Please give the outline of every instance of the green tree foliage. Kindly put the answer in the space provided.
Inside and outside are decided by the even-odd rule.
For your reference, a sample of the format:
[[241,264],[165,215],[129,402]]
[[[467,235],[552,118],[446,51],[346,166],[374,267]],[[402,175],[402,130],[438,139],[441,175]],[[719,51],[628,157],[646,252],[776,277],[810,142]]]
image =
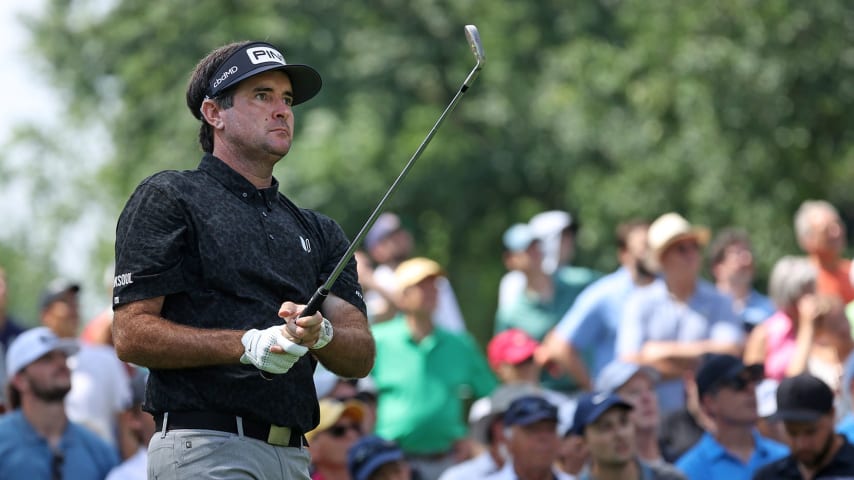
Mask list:
[[[296,146],[275,170],[285,192],[299,204],[328,213],[354,235],[456,91],[474,62],[462,34],[465,23],[478,25],[489,60],[478,81],[443,127],[388,206],[408,219],[416,234],[418,251],[447,265],[470,326],[482,337],[490,331],[501,264],[500,234],[508,226],[546,208],[569,209],[582,220],[578,263],[609,271],[614,265],[613,227],[630,216],[651,218],[672,209],[714,229],[737,224],[749,230],[758,252],[761,289],[765,273],[778,256],[797,251],[791,228],[793,212],[804,198],[826,198],[838,206],[849,223],[854,219],[852,116],[854,101],[854,8],[846,1],[736,0],[683,2],[675,0],[612,0],[515,2],[503,0],[248,1],[167,1],[117,0],[107,9],[102,2],[51,0],[43,16],[29,20],[36,52],[43,58],[48,75],[67,101],[69,124],[103,126],[111,148],[94,175],[77,176],[74,207],[84,210],[96,202],[113,222],[130,191],[144,177],[163,168],[194,168],[200,155],[195,139],[198,125],[184,106],[185,82],[196,61],[213,47],[239,39],[265,39],[282,46],[289,62],[313,64],[323,75],[324,87],[318,98],[297,109]],[[65,162],[62,149],[36,130],[27,139]],[[101,258],[108,259],[112,238],[104,237]]]

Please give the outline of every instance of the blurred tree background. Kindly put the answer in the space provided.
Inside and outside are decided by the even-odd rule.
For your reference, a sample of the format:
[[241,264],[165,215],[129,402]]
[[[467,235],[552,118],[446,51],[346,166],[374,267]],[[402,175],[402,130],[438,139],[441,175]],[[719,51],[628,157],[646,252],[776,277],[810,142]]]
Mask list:
[[32,34],[32,54],[63,100],[64,135],[25,124],[15,134],[16,158],[0,157],[0,184],[6,188],[25,177],[40,192],[32,228],[6,236],[0,246],[0,262],[11,272],[11,309],[32,317],[38,289],[56,267],[55,253],[68,226],[86,221],[96,232],[88,285],[99,285],[112,256],[115,219],[137,182],[160,169],[193,169],[201,156],[196,141],[198,124],[184,106],[185,83],[196,61],[216,46],[236,40],[261,39],[279,45],[290,63],[309,63],[321,72],[325,84],[319,96],[297,109],[296,145],[275,170],[284,192],[302,206],[328,213],[353,237],[459,87],[474,62],[463,33],[464,24],[477,24],[487,56],[486,68],[388,204],[415,230],[417,252],[446,265],[470,328],[483,342],[491,331],[499,278],[502,273],[500,235],[506,227],[544,209],[568,209],[582,222],[576,263],[606,271],[615,268],[613,229],[619,221],[676,211],[715,230],[728,226],[744,226],[754,239],[759,271],[757,286],[763,291],[770,265],[783,254],[798,252],[792,230],[792,215],[802,200],[821,197],[835,203],[850,226],[854,218],[854,5],[847,1],[743,0],[604,0],[519,2],[507,0],[371,0],[359,3],[330,0],[259,2],[247,0],[99,1],[48,0],[44,14],[25,19]]

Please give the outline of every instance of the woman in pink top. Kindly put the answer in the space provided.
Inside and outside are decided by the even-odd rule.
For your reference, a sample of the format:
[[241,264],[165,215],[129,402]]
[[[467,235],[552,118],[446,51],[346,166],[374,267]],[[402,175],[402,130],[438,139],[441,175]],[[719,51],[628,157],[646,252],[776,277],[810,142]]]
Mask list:
[[769,293],[779,310],[751,332],[746,345],[744,359],[746,363],[764,363],[766,377],[777,380],[807,371],[824,380],[833,387],[838,387],[842,371],[842,363],[854,347],[849,326],[840,302],[834,298],[817,296],[815,292],[816,269],[807,258],[787,256],[780,259],[773,268],[769,282]]

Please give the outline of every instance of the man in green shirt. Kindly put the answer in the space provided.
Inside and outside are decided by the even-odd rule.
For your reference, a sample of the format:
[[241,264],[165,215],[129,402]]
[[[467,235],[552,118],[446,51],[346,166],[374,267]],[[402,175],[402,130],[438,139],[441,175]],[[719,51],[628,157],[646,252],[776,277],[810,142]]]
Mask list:
[[434,326],[431,316],[437,301],[436,278],[444,273],[435,261],[424,258],[413,258],[402,263],[394,272],[402,312],[392,320],[374,325],[372,329],[377,346],[376,362],[372,374],[379,395],[376,432],[379,436],[396,442],[405,453],[410,464],[420,472],[425,480],[438,478],[442,471],[467,456],[464,440],[467,430],[463,408],[465,399],[488,396],[497,384],[484,356],[471,336],[465,333],[453,333]]

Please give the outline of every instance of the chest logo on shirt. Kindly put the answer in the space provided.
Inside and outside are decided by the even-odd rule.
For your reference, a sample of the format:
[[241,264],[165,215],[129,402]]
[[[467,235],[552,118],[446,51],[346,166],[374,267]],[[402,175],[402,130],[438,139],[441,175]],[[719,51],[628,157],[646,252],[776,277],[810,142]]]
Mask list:
[[311,247],[309,239],[300,236],[300,242],[304,251],[310,253],[311,251]]

